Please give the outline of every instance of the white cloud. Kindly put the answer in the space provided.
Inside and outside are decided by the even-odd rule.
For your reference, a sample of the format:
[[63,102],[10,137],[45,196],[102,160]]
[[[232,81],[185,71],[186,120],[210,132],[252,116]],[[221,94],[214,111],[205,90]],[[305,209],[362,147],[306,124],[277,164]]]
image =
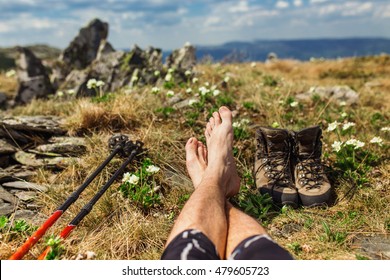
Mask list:
[[326,2],[329,0],[310,0],[310,4],[317,4]]
[[301,0],[294,0],[293,3],[294,6],[299,7],[303,5],[303,1]]
[[289,2],[283,1],[278,1],[275,6],[275,7],[280,9],[284,9],[289,7]]
[[236,5],[229,8],[229,12],[234,13],[242,12],[246,12],[250,10],[249,9],[248,2],[246,1],[238,1],[240,2]]
[[345,6],[345,10],[343,11],[342,15],[347,16],[355,16],[363,14],[373,9],[373,4],[370,2],[363,3],[361,4],[353,2],[348,2],[343,6]]
[[212,16],[210,17],[209,17],[205,20],[204,25],[204,26],[208,27],[217,25],[221,22],[221,18],[220,17]]

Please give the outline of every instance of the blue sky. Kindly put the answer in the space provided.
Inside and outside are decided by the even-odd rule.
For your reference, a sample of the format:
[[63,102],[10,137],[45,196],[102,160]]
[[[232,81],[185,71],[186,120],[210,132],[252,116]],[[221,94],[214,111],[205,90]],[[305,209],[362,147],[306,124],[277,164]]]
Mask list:
[[186,41],[196,45],[213,45],[231,41],[249,41],[260,39],[331,38],[356,37],[383,37],[390,38],[390,0],[369,1],[357,0],[342,1],[338,0],[240,0],[236,1],[226,0],[129,0],[125,1],[115,0],[0,0],[0,46],[23,45],[37,43],[44,43],[63,48],[67,46],[77,33],[80,28],[96,17],[108,22],[110,26],[108,39],[115,48],[129,48],[136,44],[142,47],[152,46],[168,49],[181,47]]

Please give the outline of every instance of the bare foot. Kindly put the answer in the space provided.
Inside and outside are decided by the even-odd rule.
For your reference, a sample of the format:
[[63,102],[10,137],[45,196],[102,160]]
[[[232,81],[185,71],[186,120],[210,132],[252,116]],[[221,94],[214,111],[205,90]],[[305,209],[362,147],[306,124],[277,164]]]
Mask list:
[[195,188],[199,185],[203,177],[205,171],[207,167],[207,150],[204,144],[195,138],[190,138],[187,142],[185,149],[186,149],[186,164],[187,170]]
[[208,162],[207,169],[206,167],[204,178],[212,179],[214,178],[218,179],[218,183],[226,188],[226,196],[229,197],[233,196],[238,193],[240,185],[240,180],[237,172],[232,150],[233,144],[232,114],[229,108],[222,106],[217,113],[215,111],[206,126],[205,134],[208,152],[207,156]]

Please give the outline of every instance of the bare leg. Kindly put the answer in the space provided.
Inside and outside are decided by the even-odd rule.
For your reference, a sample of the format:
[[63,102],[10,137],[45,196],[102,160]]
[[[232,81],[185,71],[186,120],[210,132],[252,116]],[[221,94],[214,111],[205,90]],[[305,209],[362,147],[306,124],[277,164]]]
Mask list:
[[[232,154],[233,135],[232,126],[232,116],[230,110],[225,107],[221,107],[219,113],[215,113],[210,121],[213,121],[212,130],[208,134],[208,147],[207,162],[205,157],[206,153],[202,152],[203,149],[196,139],[191,138],[186,145],[187,159],[187,165],[190,175],[194,182],[199,183],[190,198],[185,205],[174,226],[168,239],[167,244],[177,235],[187,229],[196,229],[202,231],[215,245],[220,256],[224,257],[225,253],[227,234],[226,196],[239,191],[232,188],[228,183],[232,173],[233,165],[235,171],[234,160]],[[198,177],[193,173],[201,169],[205,167],[202,177]]]
[[[254,219],[241,211],[235,208],[228,202],[226,202],[226,211],[228,223],[228,229],[226,246],[225,257],[227,258],[238,244],[245,239],[251,236],[266,233],[265,229]],[[189,140],[186,146],[186,151],[187,169],[195,188],[200,184],[207,166],[207,149],[202,143],[193,138]],[[229,192],[227,198],[238,193],[240,185],[240,180],[237,173],[232,153],[230,153],[230,163],[232,161],[230,178],[228,185]],[[213,127],[215,127],[215,118],[212,117],[206,127],[205,134],[208,147],[212,140],[210,137],[213,132]]]

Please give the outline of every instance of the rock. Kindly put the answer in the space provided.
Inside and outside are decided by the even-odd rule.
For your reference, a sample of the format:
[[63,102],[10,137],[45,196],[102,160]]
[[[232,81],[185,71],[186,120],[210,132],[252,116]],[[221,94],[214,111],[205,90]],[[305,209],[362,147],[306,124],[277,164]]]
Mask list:
[[6,110],[7,108],[7,96],[2,92],[0,92],[0,110]]
[[115,50],[110,43],[106,40],[102,40],[100,43],[98,51],[96,56],[96,60],[99,60],[104,56],[110,53],[115,52]]
[[14,159],[21,164],[32,167],[41,167],[58,169],[62,169],[74,163],[78,160],[77,158],[67,157],[62,157],[42,158],[38,158],[36,154],[29,153],[22,151],[18,151],[18,152],[14,154]]
[[7,155],[0,155],[0,168],[5,168],[9,165],[10,159],[11,158]]
[[23,166],[14,165],[9,167],[5,169],[0,168],[0,183],[8,182],[18,180],[28,180],[32,178],[35,174],[36,173]]
[[196,64],[196,52],[195,47],[189,44],[185,44],[186,45],[182,48],[177,50],[175,50],[167,57],[166,64],[168,68],[178,69],[185,70],[192,70],[193,68]]
[[15,181],[11,182],[2,183],[3,188],[9,188],[25,190],[33,190],[42,192],[46,192],[47,191],[47,187],[43,186],[33,183],[26,182],[22,181]]
[[0,137],[7,138],[13,141],[17,141],[21,143],[27,143],[36,142],[39,135],[43,137],[53,136],[58,135],[64,135],[67,131],[61,128],[61,120],[59,117],[51,116],[16,116],[14,117],[7,117],[0,119]]
[[331,99],[339,104],[344,103],[347,105],[353,105],[359,102],[359,94],[347,86],[342,86],[324,87],[320,86],[318,87],[311,87],[308,92],[296,95],[296,99],[303,101],[311,101],[314,96],[318,96],[323,99]]
[[86,147],[85,139],[81,137],[53,137],[48,140],[53,144],[47,144],[41,145],[30,151],[42,153],[49,153],[58,154],[66,156],[79,156],[85,153],[87,148]]
[[26,202],[27,201],[33,200],[37,195],[37,193],[33,191],[20,191],[15,193],[15,196],[21,200]]
[[102,41],[106,39],[108,35],[108,24],[98,19],[94,19],[86,26],[80,29],[79,33],[62,53],[58,61],[53,67],[52,81],[59,87],[63,83],[70,72],[75,69],[80,70],[84,69],[90,65],[96,58]]
[[36,213],[36,212],[29,210],[17,210],[15,212],[13,220],[23,220],[32,225],[37,226],[41,225],[47,218],[46,216],[40,213]]
[[272,52],[268,54],[267,57],[266,61],[264,62],[269,63],[277,61],[278,57],[276,53]]
[[6,216],[14,212],[14,205],[13,205],[9,203],[0,203],[0,216]]
[[12,205],[16,204],[18,200],[17,197],[16,197],[10,193],[2,187],[0,185],[0,198],[4,201],[11,203]]
[[0,140],[0,155],[12,154],[13,153],[17,151],[17,148],[12,145],[11,145],[5,141],[1,139]]
[[378,260],[382,260],[385,259],[389,260],[390,258],[390,237],[386,236],[382,236],[377,235],[377,236],[358,236],[354,243],[360,250],[363,254],[367,254],[370,258]]
[[16,59],[17,73],[18,78],[19,86],[17,94],[15,98],[15,104],[25,104],[29,103],[32,99],[37,98],[45,98],[50,94],[54,94],[54,89],[51,83],[48,75],[45,68],[42,63],[29,49],[21,47],[17,47],[19,57]]

